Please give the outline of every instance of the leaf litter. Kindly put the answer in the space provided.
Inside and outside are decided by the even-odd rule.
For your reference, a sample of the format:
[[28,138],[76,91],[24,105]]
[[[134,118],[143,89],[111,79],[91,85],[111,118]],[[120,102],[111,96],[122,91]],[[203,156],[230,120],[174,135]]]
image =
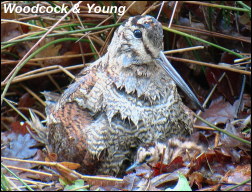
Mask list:
[[[191,190],[224,190],[251,178],[251,147],[224,134],[219,134],[215,131],[203,130],[197,130],[195,134],[191,136],[191,140],[206,146],[204,153],[192,157],[189,162],[184,162],[181,155],[165,166],[160,162],[152,166],[145,164],[137,168],[134,173],[129,173],[120,180],[99,180],[84,178],[74,172],[77,165],[67,162],[60,164],[70,169],[57,168],[48,164],[57,160],[54,154],[47,154],[44,149],[26,130],[27,123],[22,123],[23,119],[5,104],[2,107],[2,129],[1,136],[2,148],[2,156],[6,157],[47,162],[48,166],[25,162],[13,161],[2,159],[2,163],[9,166],[13,166],[51,173],[49,177],[38,173],[28,174],[24,170],[12,169],[20,178],[25,179],[31,178],[35,181],[41,181],[46,183],[55,182],[47,186],[41,184],[43,190],[63,190],[81,188],[88,184],[88,189],[97,190],[163,190],[174,187],[178,183],[179,173],[185,175]],[[230,73],[226,71],[227,76],[222,83],[217,82],[224,71],[192,64],[177,62],[173,62],[174,65],[200,98],[205,98],[213,85],[218,84],[217,88],[210,100],[210,104],[200,116],[212,123],[221,127],[236,136],[251,141],[250,123],[251,107],[251,98],[248,81],[246,87],[243,97],[241,110],[236,115],[237,99],[240,93],[241,77],[239,73]],[[245,54],[251,52],[250,48],[251,20],[248,12],[240,12],[228,11],[222,8],[212,8],[207,6],[189,3],[179,3],[174,18],[182,28],[186,26],[196,31],[194,35],[233,50],[235,49]],[[235,57],[204,43],[205,49],[198,52],[186,52],[175,56],[194,60],[200,60],[210,63],[226,64],[230,68],[234,63]],[[40,53],[37,58],[60,55],[64,56],[80,54],[82,49],[84,53],[89,53],[92,49],[87,42],[81,44],[85,49],[80,48],[78,44],[66,42],[55,45]],[[32,97],[16,84],[12,84],[7,98],[17,103],[19,108],[33,108],[43,112],[44,108]],[[58,65],[69,66],[93,61],[93,57],[87,55],[84,62],[79,58],[50,59],[33,63],[29,62],[19,71],[21,75],[35,69],[39,69],[41,65],[46,66]],[[11,54],[2,53],[1,58],[8,62],[15,62],[23,57],[29,49],[37,41],[30,41],[17,44],[3,50]],[[1,26],[7,30],[3,30],[2,37],[3,42],[33,30],[28,27],[19,24],[7,23]],[[36,79],[26,80],[25,84],[39,95],[41,91],[48,90],[55,91],[56,87],[48,78],[42,76]],[[137,2],[125,16],[145,13],[156,15],[161,6],[151,2]],[[185,38],[171,34],[165,34],[165,42],[172,37],[169,45],[165,45],[165,49],[176,49],[201,44],[195,41],[188,42]],[[161,10],[160,20],[166,27],[168,19],[173,14],[174,2],[170,2]],[[53,76],[62,91],[69,82],[61,72]],[[1,75],[6,78],[15,65],[3,63]],[[84,20],[97,25],[102,19],[94,17],[84,18]],[[109,33],[105,31],[99,36],[94,37],[104,43],[104,38]],[[235,189],[240,190],[251,190],[251,185],[245,184]],[[230,39],[215,36],[211,36],[211,32],[228,35]],[[15,19],[16,15],[2,15],[6,19]],[[225,5],[236,7],[235,2],[224,2]],[[130,6],[131,2],[118,2],[118,4]],[[52,26],[53,22],[48,19],[45,26]],[[57,39],[53,37],[44,42],[42,46],[48,41]],[[197,125],[205,125],[204,123],[197,121]],[[105,24],[112,24],[112,19]],[[21,110],[27,116],[27,111]],[[5,170],[3,174],[10,175]],[[186,104],[191,105],[185,98]],[[60,184],[58,178],[63,179]],[[209,16],[211,11],[215,14]],[[21,183],[15,182],[19,187]],[[241,39],[238,41],[230,38]],[[251,6],[247,1],[247,6]]]

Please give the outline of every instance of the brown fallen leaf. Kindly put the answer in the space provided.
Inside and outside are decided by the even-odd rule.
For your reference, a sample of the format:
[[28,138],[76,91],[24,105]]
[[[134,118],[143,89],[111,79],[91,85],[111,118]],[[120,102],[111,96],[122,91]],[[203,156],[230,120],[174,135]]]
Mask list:
[[[225,101],[223,97],[220,97],[216,99],[212,101],[212,102],[208,109],[205,110],[201,115],[202,118],[211,123],[215,125],[220,124],[224,124],[229,120],[233,120],[236,116],[236,109],[238,104],[238,100],[232,105],[228,102]],[[208,126],[206,124],[201,121],[197,120],[196,123],[196,125],[204,126]]]
[[[245,181],[246,180],[251,179],[251,164],[248,164],[244,165],[239,165],[232,170],[229,170],[225,175],[222,180],[222,182],[228,183],[231,184],[237,184]],[[236,188],[235,187],[235,191],[251,191],[251,186],[250,184],[248,185],[243,185]],[[224,190],[231,187],[230,185],[223,185],[221,188],[221,190]]]

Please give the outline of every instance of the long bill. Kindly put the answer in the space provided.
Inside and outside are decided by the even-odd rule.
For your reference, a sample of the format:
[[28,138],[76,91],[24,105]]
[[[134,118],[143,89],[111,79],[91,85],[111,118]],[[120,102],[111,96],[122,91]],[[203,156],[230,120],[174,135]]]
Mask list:
[[144,164],[137,161],[135,163],[128,168],[127,168],[126,172],[127,172],[131,171],[137,167],[142,166],[140,165]]
[[202,111],[204,111],[204,109],[201,105],[201,104],[198,99],[189,87],[177,72],[173,67],[169,61],[168,61],[166,57],[162,51],[160,51],[160,55],[159,53],[160,59],[156,59],[157,62],[167,73],[175,82],[189,97],[200,109]]

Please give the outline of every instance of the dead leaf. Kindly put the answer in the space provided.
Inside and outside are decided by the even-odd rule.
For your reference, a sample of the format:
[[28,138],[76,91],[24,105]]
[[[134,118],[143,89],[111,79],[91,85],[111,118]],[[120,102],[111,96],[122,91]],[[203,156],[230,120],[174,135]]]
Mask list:
[[32,107],[32,106],[35,102],[34,98],[30,96],[30,94],[28,93],[26,93],[22,95],[19,100],[18,107],[28,107],[26,108]]
[[[30,159],[34,157],[35,156],[38,149],[36,148],[30,148],[37,144],[37,142],[28,134],[23,135],[18,133],[12,132],[6,132],[1,134],[1,141],[4,146],[1,150],[1,155],[5,157],[21,159]],[[24,168],[31,168],[35,166],[35,164],[28,163],[24,162],[5,160],[1,161],[6,165],[10,165],[19,167]],[[14,170],[14,172],[20,172],[15,170]]]
[[[146,8],[148,1],[136,1],[134,4],[128,11],[131,15],[141,15]],[[132,4],[132,1],[122,1],[118,3],[120,3],[120,4],[125,6],[128,7]]]
[[198,187],[200,189],[202,188],[202,184],[204,179],[202,173],[198,172],[193,172],[189,177],[190,186],[193,187],[191,186],[195,183]]
[[180,156],[179,156],[174,159],[167,165],[165,164],[160,163],[162,162],[157,163],[153,168],[154,172],[154,176],[161,175],[159,174],[165,173],[172,172],[182,167],[184,167],[184,162],[182,157]]
[[80,167],[80,164],[76,163],[68,162],[61,162],[59,163],[69,169],[74,170]]
[[[225,175],[222,180],[222,182],[233,184],[237,184],[249,179],[251,179],[251,164],[247,164],[245,165],[238,165],[235,169],[231,170],[228,171]],[[235,191],[251,191],[251,186],[250,184],[248,185],[243,185],[236,188],[235,187]],[[221,190],[224,190],[231,187],[230,185],[223,185],[221,188]]]
[[[236,114],[235,114],[238,103],[238,101],[237,101],[232,105],[224,100],[223,97],[219,97],[211,102],[211,104],[208,109],[205,110],[201,115],[202,118],[211,123],[215,125],[221,124],[225,124],[227,121],[232,120],[236,117]],[[207,126],[206,124],[198,120],[196,121],[196,125]]]
[[159,187],[165,185],[163,184],[167,184],[171,182],[172,183],[178,179],[178,172],[182,173],[183,175],[187,175],[189,173],[189,169],[187,167],[183,167],[183,168],[178,169],[175,171],[171,173],[167,173],[159,175],[151,179],[151,183],[156,187]]
[[25,122],[25,123],[18,121],[14,121],[16,122],[12,122],[10,126],[11,126],[12,130],[11,128],[11,132],[7,132],[6,134],[14,133],[19,134],[20,134],[24,135],[29,133],[26,127],[28,126],[29,128],[30,126],[29,124]]

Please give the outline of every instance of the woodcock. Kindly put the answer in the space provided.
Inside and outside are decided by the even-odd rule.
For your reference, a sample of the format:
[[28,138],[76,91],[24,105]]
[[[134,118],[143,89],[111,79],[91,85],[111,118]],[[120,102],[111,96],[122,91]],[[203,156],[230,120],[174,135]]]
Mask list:
[[47,95],[47,125],[49,129],[48,139],[50,150],[58,155],[58,160],[75,162],[81,164],[80,172],[87,174],[105,174],[119,176],[123,174],[125,170],[133,161],[136,154],[136,150],[140,144],[166,140],[170,137],[189,134],[192,130],[192,120],[189,112],[182,102],[176,88],[175,82],[199,105],[198,100],[185,83],[172,67],[162,52],[163,48],[163,32],[161,24],[151,16],[137,16],[131,17],[122,24],[115,32],[106,54],[81,72],[74,83],[70,85],[58,99],[53,99]]
[[184,139],[185,138],[180,138],[172,137],[174,138],[170,138],[164,143],[157,142],[145,144],[140,146],[137,151],[135,163],[126,170],[129,171],[145,163],[149,163],[147,164],[152,165],[157,165],[155,164],[162,161],[162,163],[167,165],[171,162],[177,157],[180,156],[182,157],[184,162],[190,161],[190,158],[192,158],[196,155],[198,155],[203,152],[204,152],[205,149],[204,149],[203,145],[196,144],[195,142],[187,140],[183,141]]

